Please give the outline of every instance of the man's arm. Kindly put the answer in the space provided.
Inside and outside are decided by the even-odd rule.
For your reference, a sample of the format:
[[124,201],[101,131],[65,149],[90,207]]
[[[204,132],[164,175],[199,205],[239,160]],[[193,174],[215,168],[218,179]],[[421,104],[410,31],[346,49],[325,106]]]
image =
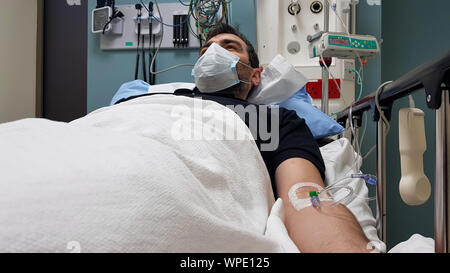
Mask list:
[[[290,236],[301,252],[336,252],[340,253],[349,252],[370,252],[367,246],[369,242],[354,216],[345,206],[341,205],[330,207],[323,207],[319,208],[307,207],[298,212],[289,201],[288,192],[293,185],[304,182],[312,182],[322,187],[325,187],[319,172],[313,164],[307,160],[299,158],[291,158],[280,164],[276,171],[276,185],[279,196],[283,200],[283,204],[285,217],[285,223]],[[306,187],[299,190],[299,199],[309,198],[309,191],[317,189],[310,187]]]

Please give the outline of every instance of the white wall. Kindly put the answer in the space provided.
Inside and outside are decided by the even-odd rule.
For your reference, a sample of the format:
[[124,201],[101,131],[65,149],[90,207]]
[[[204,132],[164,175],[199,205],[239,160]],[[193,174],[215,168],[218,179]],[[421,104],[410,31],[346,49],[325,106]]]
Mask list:
[[37,14],[37,1],[33,0],[1,0],[0,17],[0,123],[36,116],[36,76]]

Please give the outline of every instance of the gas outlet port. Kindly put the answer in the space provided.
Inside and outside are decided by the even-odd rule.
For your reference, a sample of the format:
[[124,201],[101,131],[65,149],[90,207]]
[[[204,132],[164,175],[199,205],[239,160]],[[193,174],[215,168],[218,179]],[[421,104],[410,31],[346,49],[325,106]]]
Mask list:
[[322,12],[323,8],[323,6],[322,2],[318,1],[313,1],[310,7],[310,8],[312,12],[317,14],[321,12]]
[[297,2],[299,1],[292,1],[290,5],[288,7],[288,11],[291,15],[295,15],[294,16],[299,14],[301,10],[301,7],[299,3]]

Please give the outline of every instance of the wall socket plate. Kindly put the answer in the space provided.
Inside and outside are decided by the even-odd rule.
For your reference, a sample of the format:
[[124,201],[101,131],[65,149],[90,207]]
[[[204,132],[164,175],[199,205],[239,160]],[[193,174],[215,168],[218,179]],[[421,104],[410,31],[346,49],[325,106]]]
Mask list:
[[350,72],[350,70],[355,69],[355,65],[354,61],[349,61],[345,60],[344,63],[344,75],[343,79],[346,80],[354,81],[355,79],[355,74],[354,72]]

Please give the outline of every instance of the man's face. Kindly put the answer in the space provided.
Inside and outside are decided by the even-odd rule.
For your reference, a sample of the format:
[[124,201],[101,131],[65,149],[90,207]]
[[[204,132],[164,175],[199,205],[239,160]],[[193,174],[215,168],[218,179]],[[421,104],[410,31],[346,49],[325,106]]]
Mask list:
[[[216,43],[222,47],[240,58],[240,62],[241,62],[250,66],[250,62],[246,43],[242,39],[237,36],[233,34],[226,33],[222,33],[213,37],[201,48],[200,53],[200,58],[205,53],[211,44]],[[260,81],[260,69],[258,68],[252,69],[242,64],[238,63],[237,66],[237,72],[240,79],[245,82],[250,82],[250,84],[240,84],[235,87],[239,90],[233,90],[238,92],[241,99],[246,99],[249,93],[253,86],[259,85]]]

